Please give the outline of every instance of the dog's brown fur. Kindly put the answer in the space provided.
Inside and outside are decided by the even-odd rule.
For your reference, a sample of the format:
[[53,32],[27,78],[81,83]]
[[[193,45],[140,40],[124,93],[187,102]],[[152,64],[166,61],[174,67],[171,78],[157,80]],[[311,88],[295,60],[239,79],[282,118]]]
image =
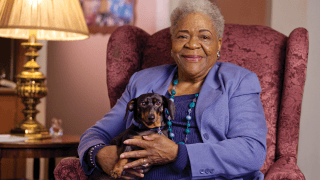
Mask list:
[[[134,119],[138,124],[143,124],[142,129],[133,124],[121,134],[111,140],[110,145],[117,145],[117,152],[119,157],[121,153],[140,149],[142,148],[126,145],[122,143],[127,139],[142,139],[142,136],[158,133],[150,129],[159,127],[163,127],[161,133],[168,137],[168,133],[166,124],[165,119],[165,108],[168,109],[170,117],[174,120],[175,107],[173,102],[166,97],[155,93],[150,93],[146,94],[143,94],[137,98],[132,99],[127,105],[126,114],[124,120],[125,120],[129,111],[134,111]],[[125,166],[128,162],[128,159],[120,159],[114,167],[110,174],[113,178],[120,178]]]

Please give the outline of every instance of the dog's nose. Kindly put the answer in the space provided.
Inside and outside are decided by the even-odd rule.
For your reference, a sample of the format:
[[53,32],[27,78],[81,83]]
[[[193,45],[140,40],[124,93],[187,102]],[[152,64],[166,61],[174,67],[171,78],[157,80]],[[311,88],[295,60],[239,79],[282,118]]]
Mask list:
[[155,119],[155,115],[154,114],[150,114],[148,117],[148,118],[149,121],[153,121]]

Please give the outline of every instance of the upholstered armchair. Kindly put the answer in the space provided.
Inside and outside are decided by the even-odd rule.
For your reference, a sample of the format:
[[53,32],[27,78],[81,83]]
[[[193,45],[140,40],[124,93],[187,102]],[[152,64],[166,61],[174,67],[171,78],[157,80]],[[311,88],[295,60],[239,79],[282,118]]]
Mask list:
[[[299,125],[303,92],[306,76],[306,71],[308,55],[308,33],[306,29],[300,28],[295,29],[288,37],[268,27],[243,25],[226,24],[223,39],[220,61],[233,63],[246,68],[256,73],[260,81],[262,89],[261,98],[265,113],[268,128],[267,143],[267,156],[264,164],[261,170],[265,175],[265,180],[279,180],[284,179],[301,180],[306,179],[297,165],[297,150],[299,134]],[[175,62],[170,55],[171,45],[169,28],[162,30],[150,36],[148,33],[134,26],[122,26],[115,31],[111,36],[108,43],[107,52],[107,82],[108,90],[111,106],[114,106],[117,100],[121,96],[130,77],[133,73],[142,69],[163,64],[171,64]],[[67,158],[62,160],[56,168],[54,173],[56,179],[85,179],[87,178],[82,170],[78,159],[74,158]]]

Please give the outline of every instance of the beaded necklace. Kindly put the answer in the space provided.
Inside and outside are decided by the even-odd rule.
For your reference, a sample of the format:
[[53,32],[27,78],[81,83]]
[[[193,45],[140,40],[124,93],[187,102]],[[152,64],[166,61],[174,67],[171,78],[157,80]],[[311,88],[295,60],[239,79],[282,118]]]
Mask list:
[[[185,137],[184,142],[179,142],[176,144],[184,144],[186,143],[188,139],[187,136],[190,132],[189,126],[190,128],[190,122],[192,118],[191,117],[192,108],[194,108],[196,103],[197,97],[200,95],[197,93],[196,92],[195,97],[191,103],[189,105],[188,114],[185,119],[187,120],[187,123],[186,128],[184,132],[186,136]],[[172,120],[170,116],[168,116],[168,120],[167,123],[169,127],[168,128],[169,136],[171,139],[172,140],[174,139],[175,135],[172,131],[172,124],[171,120]],[[170,99],[173,103],[174,101],[174,96],[176,93],[175,88],[176,90],[176,86],[178,83],[178,79],[175,79],[173,82],[173,90],[171,92]],[[167,113],[168,114],[169,114],[168,110]]]

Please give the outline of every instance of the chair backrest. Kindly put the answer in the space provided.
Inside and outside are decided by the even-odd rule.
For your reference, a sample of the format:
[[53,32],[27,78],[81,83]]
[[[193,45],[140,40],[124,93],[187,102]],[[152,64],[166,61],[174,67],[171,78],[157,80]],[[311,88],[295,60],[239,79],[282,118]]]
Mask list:
[[[276,159],[282,156],[291,156],[296,158],[302,97],[305,79],[308,51],[308,32],[302,28],[295,29],[288,38],[288,37],[270,28],[263,26],[255,26],[226,24],[223,39],[220,61],[233,63],[246,68],[257,74],[262,88],[261,99],[264,109],[268,127],[267,144],[267,158],[261,170],[264,174],[275,161]],[[122,26],[115,31],[111,36],[108,43],[107,54],[107,80],[108,90],[111,106],[113,106],[121,95],[132,74],[137,71],[146,68],[164,64],[171,64],[175,62],[170,55],[171,47],[170,33],[168,28],[151,35],[136,27],[130,26]],[[283,131],[279,130],[282,127]]]

